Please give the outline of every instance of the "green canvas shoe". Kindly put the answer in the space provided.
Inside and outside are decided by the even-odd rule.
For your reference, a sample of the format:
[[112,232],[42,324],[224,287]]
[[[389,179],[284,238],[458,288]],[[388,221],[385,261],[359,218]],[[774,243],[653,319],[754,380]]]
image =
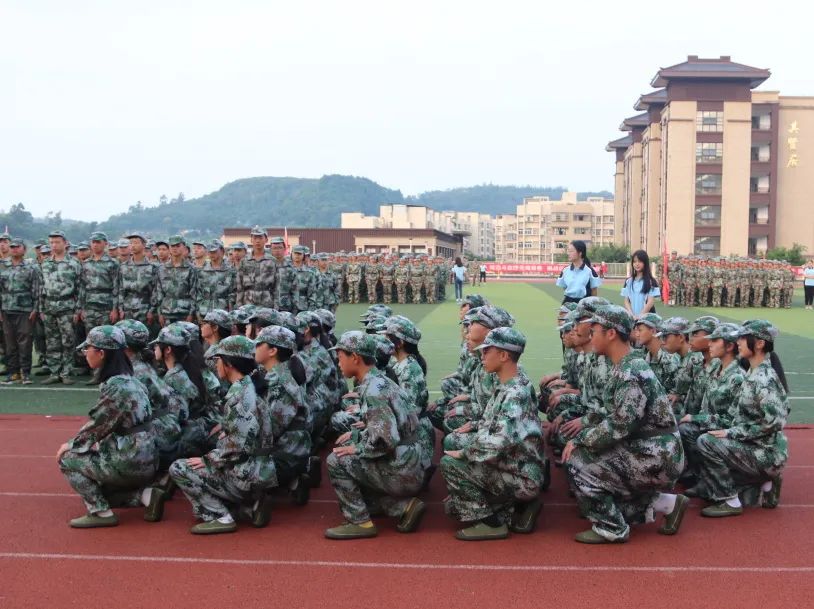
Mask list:
[[397,526],[397,530],[402,533],[413,533],[419,528],[420,524],[426,510],[426,504],[418,498],[412,498],[409,503]]
[[192,534],[201,535],[207,535],[227,533],[234,533],[237,529],[237,524],[234,522],[226,523],[222,523],[217,520],[212,520],[212,521],[201,523],[192,527],[190,531]]
[[367,538],[372,538],[377,536],[378,532],[376,526],[364,527],[346,522],[336,527],[330,528],[325,531],[324,536],[329,539],[340,540],[358,539]]
[[772,480],[772,489],[767,493],[763,493],[761,497],[761,507],[768,509],[773,509],[778,506],[782,484],[782,476],[778,476]]
[[685,514],[689,506],[690,502],[689,498],[685,495],[679,494],[676,498],[676,502],[673,511],[665,516],[664,521],[658,532],[664,535],[675,535],[679,530]]
[[40,384],[45,385],[51,385],[61,383],[61,380],[59,376],[52,375],[47,378]]
[[95,514],[87,514],[84,516],[70,520],[70,526],[74,528],[84,529],[91,528],[113,527],[118,525],[118,519],[115,514],[105,517],[99,516]]
[[701,510],[701,515],[710,518],[719,518],[733,516],[740,516],[743,512],[743,508],[739,507],[735,508],[730,506],[725,501],[707,507]]
[[145,509],[144,516],[144,520],[148,522],[158,522],[162,520],[163,516],[164,507],[167,496],[165,492],[159,488],[153,487],[151,491],[151,496],[149,504]]
[[507,539],[509,531],[507,524],[503,524],[497,527],[492,527],[482,522],[480,522],[474,525],[457,531],[455,537],[460,540],[467,541],[481,541]]
[[612,544],[625,543],[629,540],[626,538],[621,538],[614,540],[608,539],[598,534],[592,528],[575,535],[575,540],[580,543],[596,545],[603,544]]
[[538,498],[524,505],[523,509],[514,513],[509,527],[512,532],[523,534],[530,534],[535,530],[538,518],[543,506],[542,501]]

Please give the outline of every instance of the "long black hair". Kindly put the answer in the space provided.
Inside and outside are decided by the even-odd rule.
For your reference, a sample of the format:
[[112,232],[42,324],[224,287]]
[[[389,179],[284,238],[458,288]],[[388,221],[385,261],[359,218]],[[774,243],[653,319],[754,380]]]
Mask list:
[[233,356],[226,356],[221,356],[223,361],[231,366],[245,376],[249,376],[254,386],[255,390],[258,395],[265,395],[268,389],[268,383],[265,376],[264,370],[259,367],[255,360],[251,359]]
[[632,283],[636,278],[636,272],[633,266],[634,259],[638,260],[643,264],[642,275],[642,282],[641,293],[647,294],[654,288],[658,286],[658,283],[652,275],[651,267],[649,257],[645,250],[636,250],[631,257],[631,289],[632,287]]
[[425,358],[421,355],[417,344],[404,341],[397,337],[398,336],[388,334],[387,337],[393,344],[396,350],[403,349],[409,355],[415,358],[421,368],[424,375],[426,376],[427,372],[427,364]]
[[314,322],[309,323],[308,327],[312,337],[312,340],[316,340],[327,350],[334,346],[333,345],[329,338],[324,332],[321,323],[317,320],[312,321]]
[[104,355],[104,362],[98,377],[101,383],[105,382],[112,377],[118,375],[124,375],[133,376],[133,367],[131,361],[123,349],[103,349]]
[[593,267],[591,262],[587,254],[587,246],[585,242],[581,240],[574,240],[570,243],[574,248],[581,256],[583,260],[585,265],[593,271]]
[[[765,344],[763,352],[768,356],[772,367],[777,375],[784,389],[788,393],[789,391],[788,384],[782,364],[779,357],[774,350],[774,341],[764,341]],[[746,335],[746,340],[748,348],[753,352],[755,351],[756,341],[757,339],[752,335]]]
[[196,350],[183,346],[167,345],[163,343],[159,343],[163,352],[166,347],[169,347],[177,363],[183,368],[190,380],[198,391],[200,400],[205,403],[208,398],[208,394],[206,385],[203,379],[203,370],[205,365],[202,353],[199,355]]
[[456,257],[455,262],[455,266],[464,266],[460,257]]
[[289,370],[296,383],[300,386],[306,385],[306,374],[304,365],[302,361],[299,357],[294,357],[293,350],[274,346],[277,350],[277,360],[282,363],[287,363]]

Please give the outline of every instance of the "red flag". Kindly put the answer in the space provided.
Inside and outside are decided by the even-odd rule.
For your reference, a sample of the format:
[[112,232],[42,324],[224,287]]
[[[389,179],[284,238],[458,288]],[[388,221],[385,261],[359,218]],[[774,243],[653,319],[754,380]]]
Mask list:
[[284,228],[284,236],[285,254],[288,255],[289,253],[289,242],[287,230],[287,226],[285,227]]
[[666,236],[663,242],[663,265],[661,283],[662,281],[661,294],[662,302],[666,305],[668,305],[670,300],[670,288],[671,288],[668,277],[668,269],[669,261],[667,251]]

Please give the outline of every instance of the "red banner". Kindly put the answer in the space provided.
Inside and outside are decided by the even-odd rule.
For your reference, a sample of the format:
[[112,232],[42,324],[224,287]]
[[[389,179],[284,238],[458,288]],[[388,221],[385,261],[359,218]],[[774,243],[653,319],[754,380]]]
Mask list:
[[494,263],[486,262],[487,273],[498,274],[510,274],[547,275],[558,275],[569,264],[565,263]]

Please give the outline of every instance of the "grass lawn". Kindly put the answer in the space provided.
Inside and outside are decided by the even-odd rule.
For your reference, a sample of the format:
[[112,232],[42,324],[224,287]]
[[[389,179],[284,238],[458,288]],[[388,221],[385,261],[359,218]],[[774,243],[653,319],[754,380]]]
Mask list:
[[[680,315],[691,319],[704,314],[717,315],[721,320],[738,322],[750,318],[767,318],[782,330],[776,347],[785,367],[791,390],[791,423],[814,423],[814,312],[803,310],[801,292],[794,308],[787,310],[767,309],[657,308],[662,316]],[[561,290],[551,283],[492,282],[476,288],[492,302],[509,310],[517,320],[517,327],[529,338],[529,345],[521,361],[532,378],[539,378],[542,374],[554,371],[561,365],[561,347],[555,325],[555,311],[561,300]],[[447,302],[435,305],[394,305],[394,311],[410,318],[417,323],[423,334],[420,348],[429,365],[428,383],[431,391],[437,389],[440,378],[454,370],[460,346],[460,327],[457,323],[458,308],[451,296],[453,292],[450,286]],[[65,387],[39,387],[35,384],[30,387],[0,387],[0,413],[85,414],[94,402],[96,389],[79,386]],[[342,305],[339,310],[337,332],[358,328],[358,316],[366,309],[366,305]],[[620,305],[619,286],[611,285],[600,290],[601,295]]]

